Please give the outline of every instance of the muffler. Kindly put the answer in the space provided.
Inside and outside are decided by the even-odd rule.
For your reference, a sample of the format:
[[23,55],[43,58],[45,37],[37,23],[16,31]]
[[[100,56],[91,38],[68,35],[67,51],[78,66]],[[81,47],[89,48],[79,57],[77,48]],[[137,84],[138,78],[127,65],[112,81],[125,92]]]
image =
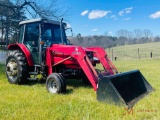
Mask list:
[[128,109],[129,109],[135,105],[139,100],[143,98],[147,95],[154,90],[144,77],[139,70],[135,70],[127,72],[116,74],[117,75],[103,76],[101,79],[98,83],[97,96],[97,100],[102,102],[111,103],[116,105],[128,107]]

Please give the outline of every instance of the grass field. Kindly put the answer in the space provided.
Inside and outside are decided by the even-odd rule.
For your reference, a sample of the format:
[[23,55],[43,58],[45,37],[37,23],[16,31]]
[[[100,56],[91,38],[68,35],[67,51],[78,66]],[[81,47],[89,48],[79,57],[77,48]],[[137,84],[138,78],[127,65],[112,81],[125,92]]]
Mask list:
[[152,53],[152,59],[160,59],[160,42],[155,42],[151,43],[139,44],[130,45],[120,46],[106,49],[107,51],[107,52],[111,58],[117,57],[117,60],[126,60],[141,59],[151,59],[151,51]]
[[4,69],[4,65],[0,65],[0,120],[48,120],[46,119],[53,120],[123,120],[121,119],[128,120],[159,120],[160,118],[160,76],[160,60],[149,59],[147,60],[142,60],[118,61],[114,61],[115,66],[122,72],[131,70],[135,69],[139,69],[151,85],[154,87],[155,91],[137,103],[131,111],[127,111],[122,107],[120,107],[113,105],[101,103],[96,100],[96,92],[89,86],[84,85],[80,80],[76,81],[71,80],[67,81],[67,93],[63,95],[53,95],[47,92],[45,87],[45,83],[39,83],[24,85],[12,85],[8,83],[5,74]]

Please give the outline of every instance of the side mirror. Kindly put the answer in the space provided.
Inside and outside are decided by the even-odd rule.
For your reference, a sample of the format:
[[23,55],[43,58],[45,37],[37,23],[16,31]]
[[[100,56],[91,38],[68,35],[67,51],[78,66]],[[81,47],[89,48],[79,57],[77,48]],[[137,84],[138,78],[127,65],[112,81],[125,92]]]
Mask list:
[[65,31],[67,37],[72,37],[73,35],[72,28],[66,28]]

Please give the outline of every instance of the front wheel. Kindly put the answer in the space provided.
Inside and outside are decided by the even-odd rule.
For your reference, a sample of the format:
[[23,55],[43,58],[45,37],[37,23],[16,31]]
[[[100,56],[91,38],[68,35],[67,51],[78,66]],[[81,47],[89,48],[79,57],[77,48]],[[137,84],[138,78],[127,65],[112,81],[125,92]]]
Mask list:
[[54,73],[50,74],[47,78],[46,83],[46,87],[47,91],[53,94],[59,93],[57,94],[62,93],[66,92],[66,85],[64,80],[63,77],[62,77],[57,73]]

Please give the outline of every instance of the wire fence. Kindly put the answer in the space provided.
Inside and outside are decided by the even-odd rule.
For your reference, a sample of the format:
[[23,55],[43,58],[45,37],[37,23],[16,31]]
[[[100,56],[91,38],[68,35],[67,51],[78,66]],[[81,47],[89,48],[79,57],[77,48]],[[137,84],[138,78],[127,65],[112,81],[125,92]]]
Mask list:
[[136,50],[127,50],[129,51],[123,50],[118,50],[112,49],[108,51],[107,52],[109,56],[112,60],[133,60],[140,59],[138,60],[145,59],[160,59],[160,52],[156,51],[148,51],[142,50],[142,52],[139,48]]

